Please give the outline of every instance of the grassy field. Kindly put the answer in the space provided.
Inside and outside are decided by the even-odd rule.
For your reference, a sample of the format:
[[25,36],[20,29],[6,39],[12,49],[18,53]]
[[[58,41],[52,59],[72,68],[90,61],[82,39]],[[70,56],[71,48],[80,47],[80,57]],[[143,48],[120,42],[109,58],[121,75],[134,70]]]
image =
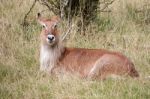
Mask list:
[[[58,77],[51,77],[44,73],[39,72],[39,38],[41,27],[37,24],[35,16],[37,12],[41,11],[44,7],[38,4],[35,7],[28,17],[28,21],[30,22],[29,26],[23,29],[21,24],[24,16],[27,12],[32,4],[33,0],[0,0],[0,99],[101,99],[150,99],[150,79],[146,78],[146,77],[150,76],[150,0],[116,0],[110,8],[112,11],[110,14],[102,13],[98,15],[96,21],[86,28],[85,36],[81,35],[76,31],[77,27],[75,26],[71,33],[70,38],[66,43],[67,46],[73,47],[96,48],[101,48],[124,53],[127,56],[134,62],[136,68],[140,74],[140,79],[133,79],[128,77],[120,80],[115,80],[110,78],[104,81],[91,81],[78,78],[71,75],[62,75]],[[137,14],[137,9],[141,10]],[[65,29],[60,28],[61,32]]]

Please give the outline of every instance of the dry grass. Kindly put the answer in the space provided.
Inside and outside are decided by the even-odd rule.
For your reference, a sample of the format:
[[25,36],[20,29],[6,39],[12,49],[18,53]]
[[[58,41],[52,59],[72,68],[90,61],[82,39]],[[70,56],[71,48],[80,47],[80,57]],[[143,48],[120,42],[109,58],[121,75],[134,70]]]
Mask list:
[[[119,51],[123,53],[129,57],[134,63],[142,78],[136,79],[136,80],[129,78],[118,80],[109,79],[104,81],[90,81],[84,80],[74,77],[70,75],[68,76],[64,75],[57,78],[48,76],[50,75],[39,72],[39,63],[38,58],[39,40],[40,26],[36,23],[35,16],[37,12],[44,8],[38,4],[30,15],[28,19],[31,24],[24,31],[21,25],[20,25],[23,19],[24,13],[28,11],[31,4],[32,4],[33,0],[24,0],[22,1],[14,0],[10,1],[2,0],[0,2],[0,99],[19,99],[21,98],[30,99],[34,98],[39,99],[43,98],[44,99],[95,99],[103,98],[104,99],[129,99],[150,99],[150,80],[144,78],[150,75],[150,25],[140,21],[140,19],[146,18],[148,16],[139,15],[138,17],[134,12],[135,8],[143,8],[144,5],[150,3],[149,0],[140,0],[142,1],[135,0],[129,1],[131,0],[116,0],[115,4],[112,7],[113,11],[111,15],[107,15],[103,14],[98,16],[97,22],[98,26],[93,24],[87,28],[85,37],[76,32],[76,28],[73,30],[70,38],[67,43],[67,46],[81,47],[88,48],[103,48],[115,51]],[[131,2],[131,4],[127,9],[126,5]],[[131,8],[134,7],[134,9]]]

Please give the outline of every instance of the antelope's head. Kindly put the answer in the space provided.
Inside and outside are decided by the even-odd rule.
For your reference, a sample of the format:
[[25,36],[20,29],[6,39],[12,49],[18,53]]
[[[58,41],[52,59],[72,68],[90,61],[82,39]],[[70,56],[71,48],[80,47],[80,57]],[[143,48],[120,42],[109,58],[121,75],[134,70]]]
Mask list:
[[59,36],[57,28],[57,24],[59,20],[60,19],[56,16],[55,16],[50,19],[48,19],[42,18],[40,13],[38,13],[37,18],[38,22],[42,25],[43,29],[42,27],[41,38],[42,43],[52,47],[52,46],[56,46],[54,45],[58,44],[59,40]]

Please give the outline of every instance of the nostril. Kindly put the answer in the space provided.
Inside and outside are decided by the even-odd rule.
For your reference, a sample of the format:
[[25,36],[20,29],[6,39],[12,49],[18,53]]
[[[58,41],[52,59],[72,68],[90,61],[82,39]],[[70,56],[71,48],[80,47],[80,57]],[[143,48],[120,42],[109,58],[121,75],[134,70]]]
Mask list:
[[51,42],[54,38],[54,36],[53,35],[49,35],[48,38]]
[[54,39],[53,35],[51,39],[53,40]]
[[50,37],[46,37],[48,38],[49,41],[50,39]]

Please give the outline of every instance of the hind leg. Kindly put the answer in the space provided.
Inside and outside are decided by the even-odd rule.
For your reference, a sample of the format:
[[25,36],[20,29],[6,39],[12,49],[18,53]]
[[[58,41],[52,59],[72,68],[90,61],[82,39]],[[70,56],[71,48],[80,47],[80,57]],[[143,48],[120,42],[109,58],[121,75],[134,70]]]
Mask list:
[[94,65],[93,67],[88,74],[87,78],[90,79],[102,79],[100,80],[106,79],[107,73],[106,74],[104,70],[103,72],[104,67],[106,67],[110,64],[105,60],[102,59],[104,58],[100,58]]
[[121,75],[127,73],[127,71],[128,71],[126,66],[125,65],[125,61],[121,60],[120,58],[113,55],[105,54],[107,55],[104,55],[96,61],[96,62],[93,67],[93,69],[92,67],[88,75],[89,80],[90,79],[94,79],[96,78],[100,79],[104,79],[108,76],[111,76],[112,74],[117,75]]

